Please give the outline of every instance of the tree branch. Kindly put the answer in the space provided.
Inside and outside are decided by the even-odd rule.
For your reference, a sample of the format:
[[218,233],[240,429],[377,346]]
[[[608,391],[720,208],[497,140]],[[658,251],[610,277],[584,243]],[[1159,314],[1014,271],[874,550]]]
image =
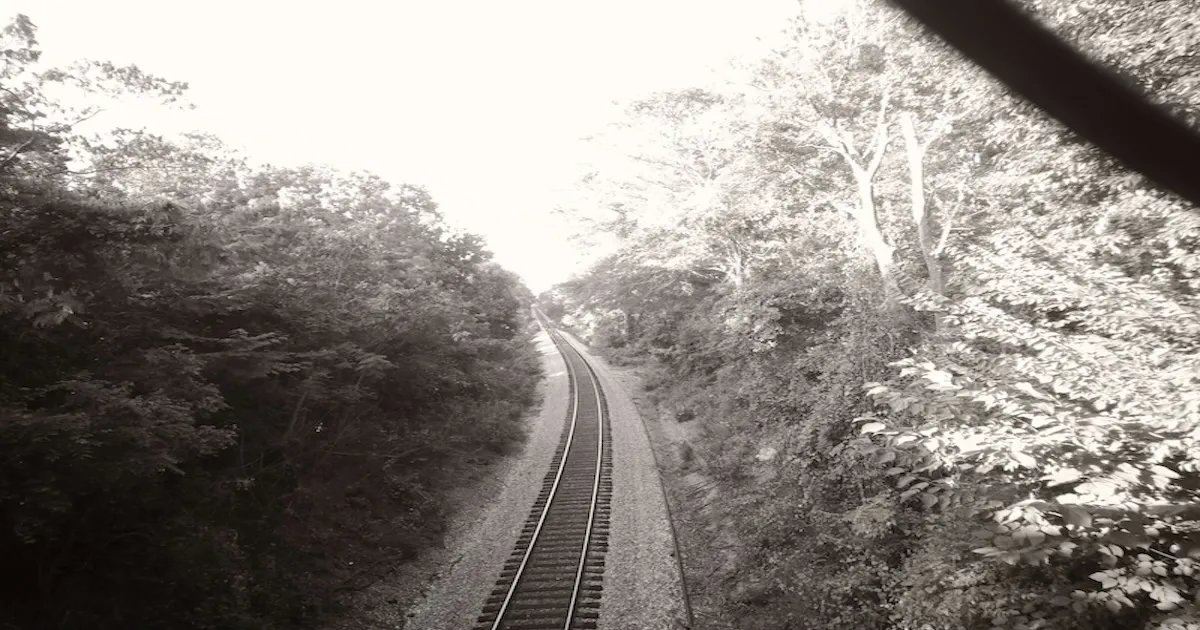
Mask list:
[[655,166],[667,168],[681,173],[694,184],[702,183],[705,179],[700,173],[686,164],[672,162],[639,155],[631,154],[627,156],[636,161]]
[[6,92],[11,95],[16,99],[16,103],[11,104],[11,106],[15,106],[23,114],[28,118],[32,119],[37,117],[37,115],[26,108],[24,104],[24,100],[22,96],[11,89],[0,86],[0,91]]
[[890,89],[885,87],[881,99],[878,117],[873,138],[874,147],[869,164],[866,168],[867,176],[873,176],[880,166],[891,136],[888,132],[887,111],[890,100]]
[[942,230],[938,241],[932,252],[932,256],[940,258],[948,243],[955,217],[961,205],[964,195],[961,184],[958,189],[958,195],[955,204],[947,211],[943,221]]
[[106,167],[83,171],[73,171],[66,169],[52,173],[52,175],[86,175],[105,172],[114,171],[133,170],[137,169],[150,171],[154,170],[165,171],[180,171],[189,170],[189,167],[171,166],[149,166],[142,164],[129,165]]
[[96,110],[83,116],[75,121],[65,126],[63,131],[69,131],[79,124],[93,118],[104,111],[106,111],[102,108],[97,108]]
[[842,211],[850,218],[856,218],[857,214],[854,208],[850,205],[843,202],[830,200],[829,204],[835,208]]
[[857,166],[857,162],[847,146],[844,139],[839,136],[834,128],[827,123],[821,122],[814,126],[817,133],[829,144],[823,148],[836,152],[852,165]]
[[0,168],[6,165],[14,159],[27,148],[32,144],[36,136],[31,136],[31,137],[15,148],[2,160],[0,160]]

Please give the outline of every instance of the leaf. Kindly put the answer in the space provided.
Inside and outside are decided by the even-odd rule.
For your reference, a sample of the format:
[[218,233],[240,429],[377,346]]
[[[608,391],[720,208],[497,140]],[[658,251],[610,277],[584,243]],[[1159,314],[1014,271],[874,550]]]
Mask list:
[[1153,465],[1149,468],[1154,473],[1170,479],[1180,479],[1181,475],[1173,470],[1161,465]]
[[1023,515],[1023,511],[1019,508],[1009,508],[999,511],[993,516],[998,523],[1007,523],[1015,521]]
[[1130,548],[1147,544],[1150,542],[1143,536],[1138,536],[1129,532],[1117,530],[1109,533],[1106,538],[1119,546]]
[[886,425],[882,423],[878,422],[870,422],[862,426],[859,433],[862,434],[875,433],[886,429]]
[[1003,552],[1000,556],[1000,560],[1008,564],[1012,565],[1016,565],[1020,561],[1021,557],[1021,553],[1014,551],[1009,551],[1007,552]]
[[1010,455],[1014,461],[1024,467],[1033,469],[1037,467],[1037,463],[1035,459],[1027,454],[1016,450],[1010,451]]
[[1064,528],[1060,526],[1048,524],[1044,524],[1040,526],[1040,531],[1049,536],[1065,536],[1066,534]]
[[1030,423],[1034,428],[1039,429],[1051,425],[1055,423],[1055,419],[1048,416],[1037,416],[1032,418]]
[[1018,382],[1013,385],[1014,388],[1037,399],[1050,401],[1052,399],[1038,391],[1028,382]]
[[1090,513],[1080,506],[1068,505],[1062,505],[1060,508],[1063,519],[1069,525],[1084,528],[1092,526],[1092,517]]
[[1105,571],[1093,573],[1088,577],[1100,583],[1103,589],[1110,589],[1118,585],[1118,581],[1113,576],[1110,572]]
[[924,375],[925,378],[932,383],[950,383],[953,377],[951,373],[940,370],[932,370]]
[[1083,478],[1083,474],[1078,470],[1074,468],[1059,468],[1040,478],[1050,486],[1061,485],[1077,481]]

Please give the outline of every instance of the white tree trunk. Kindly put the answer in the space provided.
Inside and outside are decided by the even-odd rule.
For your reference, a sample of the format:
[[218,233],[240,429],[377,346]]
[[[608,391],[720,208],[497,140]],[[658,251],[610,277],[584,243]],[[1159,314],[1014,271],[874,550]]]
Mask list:
[[889,305],[893,305],[902,296],[895,274],[895,248],[887,239],[880,228],[874,194],[873,173],[852,163],[858,198],[853,210],[853,215],[861,238],[874,259],[881,278]]
[[906,154],[910,178],[911,200],[911,212],[917,231],[918,241],[927,270],[929,289],[936,294],[944,294],[945,286],[944,271],[935,242],[924,186],[923,160],[928,144],[922,146],[917,138],[911,113],[903,113],[900,118],[901,129],[906,148]]
[[881,164],[890,140],[889,127],[886,119],[889,97],[886,91],[881,98],[877,122],[870,144],[870,153],[860,160],[848,134],[843,135],[829,125],[818,126],[818,131],[834,151],[841,155],[850,168],[855,182],[857,199],[854,208],[848,211],[855,221],[862,241],[872,255],[881,277],[888,307],[894,309],[899,307],[898,301],[902,295],[895,273],[895,248],[887,239],[880,227],[874,193],[874,178]]

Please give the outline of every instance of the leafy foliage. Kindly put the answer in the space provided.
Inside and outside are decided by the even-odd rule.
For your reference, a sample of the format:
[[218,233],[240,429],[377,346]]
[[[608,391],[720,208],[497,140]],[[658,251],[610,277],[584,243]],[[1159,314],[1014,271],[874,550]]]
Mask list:
[[514,275],[498,267],[477,237],[448,231],[427,192],[414,186],[393,186],[370,174],[344,174],[321,168],[251,168],[212,137],[196,135],[177,142],[132,129],[88,140],[38,121],[56,106],[45,85],[64,81],[100,90],[108,81],[176,96],[184,86],[105,64],[88,64],[96,73],[38,70],[33,25],[20,16],[4,32],[0,71],[0,130],[4,130],[0,199],[0,412],[0,551],[14,575],[26,576],[0,595],[0,624],[14,628],[292,628],[312,625],[349,593],[371,584],[438,537],[445,508],[439,493],[468,459],[486,460],[520,438],[516,420],[532,399],[537,370],[522,306],[533,299]]
[[[620,226],[657,225],[656,232],[595,222],[618,245],[601,265],[544,296],[608,354],[652,365],[653,397],[662,415],[693,426],[693,465],[717,486],[700,510],[730,532],[722,539],[736,558],[708,550],[711,576],[697,578],[714,627],[875,628],[1200,628],[1195,611],[1200,420],[1200,303],[1198,299],[1196,210],[1153,190],[993,83],[889,9],[864,0],[831,20],[797,18],[777,49],[751,68],[751,79],[721,92],[722,120],[697,127],[696,116],[657,115],[658,139],[628,145],[625,169],[609,168],[610,189],[626,188]],[[1193,123],[1199,91],[1182,51],[1197,34],[1186,3],[1164,2],[1142,11],[1121,0],[1068,3],[1040,0],[1026,5],[1097,59],[1108,61]],[[665,172],[645,155],[670,155],[695,170],[713,161],[693,146],[722,147],[720,176],[692,184],[673,178],[658,196],[641,194]],[[691,202],[711,189],[752,194],[716,214]],[[742,265],[719,265],[707,242],[739,234]],[[686,92],[656,97],[654,103],[695,102],[690,112],[707,112],[717,100]]]

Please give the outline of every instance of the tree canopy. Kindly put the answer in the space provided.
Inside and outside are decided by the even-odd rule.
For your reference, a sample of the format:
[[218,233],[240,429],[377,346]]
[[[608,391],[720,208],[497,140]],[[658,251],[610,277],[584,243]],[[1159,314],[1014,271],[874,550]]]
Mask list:
[[[1196,628],[1197,485],[1200,426],[1200,232],[1195,208],[1125,167],[979,70],[907,16],[883,3],[862,0],[829,21],[797,16],[780,46],[752,64],[749,83],[660,94],[631,106],[621,129],[654,129],[654,133],[609,136],[622,165],[590,175],[585,185],[604,192],[565,208],[616,244],[589,272],[540,297],[616,360],[647,361],[662,373],[654,394],[667,416],[698,423],[697,456],[730,502],[726,517],[741,559],[711,581],[753,577],[770,585],[769,606],[713,608],[723,627],[1034,628]],[[1199,121],[1200,87],[1188,56],[1198,34],[1188,2],[1029,0],[1022,7],[1094,59],[1148,92],[1184,125]]]
[[533,297],[516,276],[495,263],[480,237],[448,229],[431,195],[420,187],[322,167],[254,167],[214,137],[198,133],[172,140],[138,128],[84,135],[72,123],[97,110],[73,111],[56,98],[56,87],[177,101],[187,85],[100,62],[48,69],[41,64],[34,24],[19,15],[0,34],[0,417],[0,554],[17,580],[0,597],[0,625],[13,628],[293,628],[314,626],[351,594],[373,583],[440,536],[446,505],[443,491],[469,461],[487,460],[521,438],[518,419],[532,398],[539,368],[532,351],[525,308]]

